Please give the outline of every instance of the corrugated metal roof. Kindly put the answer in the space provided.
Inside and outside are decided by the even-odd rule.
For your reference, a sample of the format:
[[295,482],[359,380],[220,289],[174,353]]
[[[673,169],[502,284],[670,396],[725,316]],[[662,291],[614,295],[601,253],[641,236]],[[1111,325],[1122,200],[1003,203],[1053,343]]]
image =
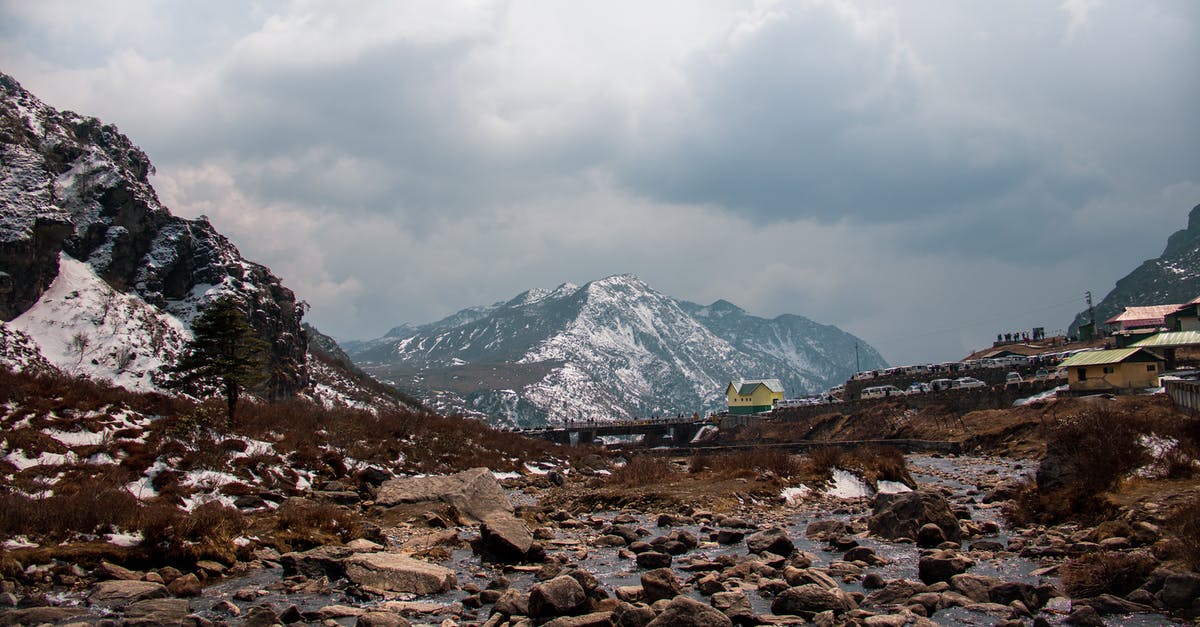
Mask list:
[[1157,320],[1160,321],[1168,314],[1172,313],[1182,306],[1178,304],[1169,304],[1167,305],[1141,306],[1126,307],[1123,312],[1106,320],[1106,324],[1112,324],[1132,322],[1141,322]]
[[1158,347],[1171,347],[1200,345],[1200,331],[1179,331],[1175,332],[1162,332],[1129,345],[1132,347],[1149,348]]
[[1070,357],[1059,364],[1059,368],[1069,367],[1112,364],[1122,362],[1137,353],[1143,351],[1143,348],[1133,347],[1128,348],[1082,352]]
[[747,395],[752,394],[754,390],[760,384],[766,386],[770,391],[778,393],[784,393],[784,387],[779,379],[741,379],[736,382],[736,386],[740,395]]

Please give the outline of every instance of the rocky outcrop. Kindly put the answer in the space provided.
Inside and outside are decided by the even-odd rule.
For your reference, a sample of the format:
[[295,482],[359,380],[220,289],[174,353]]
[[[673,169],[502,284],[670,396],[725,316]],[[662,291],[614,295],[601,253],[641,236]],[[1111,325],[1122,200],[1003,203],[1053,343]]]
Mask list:
[[380,486],[375,504],[388,507],[406,504],[429,503],[443,503],[452,507],[464,523],[479,523],[494,515],[512,514],[513,508],[502,488],[487,468],[476,468],[451,475],[399,478],[386,481]]
[[89,264],[101,278],[118,291],[135,294],[152,305],[188,322],[205,302],[219,294],[232,293],[245,303],[254,332],[270,344],[270,378],[262,392],[276,396],[292,395],[307,386],[306,341],[301,322],[304,307],[267,267],[243,259],[235,246],[213,228],[207,219],[187,220],[174,216],[162,205],[148,179],[154,169],[148,157],[114,126],[89,117],[50,108],[24,89],[11,76],[0,76],[0,320],[11,320],[33,306],[57,275],[60,252]]

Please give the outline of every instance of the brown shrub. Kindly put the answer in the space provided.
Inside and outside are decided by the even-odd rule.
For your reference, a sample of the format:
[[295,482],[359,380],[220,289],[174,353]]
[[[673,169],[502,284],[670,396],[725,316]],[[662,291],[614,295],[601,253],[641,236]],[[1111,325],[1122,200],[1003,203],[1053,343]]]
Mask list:
[[673,463],[669,460],[661,457],[646,455],[634,456],[627,464],[614,471],[605,482],[610,485],[631,486],[649,486],[659,483],[670,481],[676,477],[678,471]]
[[271,539],[278,549],[286,551],[306,549],[335,542],[345,542],[362,536],[363,530],[361,518],[348,510],[331,504],[314,502],[304,499],[289,499],[275,511],[274,532]]
[[161,502],[149,505],[141,510],[136,526],[143,536],[142,545],[151,549],[155,557],[167,561],[182,560],[191,562],[207,559],[230,563],[236,559],[237,548],[232,541],[242,534],[245,527],[245,521],[240,512],[217,501],[211,501],[197,506],[189,513]]
[[1170,516],[1167,522],[1167,528],[1178,544],[1181,552],[1181,557],[1195,569],[1200,569],[1200,502],[1193,502],[1178,509]]
[[1070,560],[1060,567],[1060,577],[1064,588],[1072,598],[1088,598],[1107,593],[1123,597],[1144,584],[1157,562],[1152,556],[1144,552],[1133,552],[1127,553],[1106,551],[1086,555]]
[[827,478],[832,476],[833,470],[838,468],[856,473],[869,482],[874,483],[882,480],[897,481],[911,485],[915,483],[908,470],[904,455],[899,449],[883,446],[873,446],[848,449],[837,447],[818,448],[810,452],[803,467],[805,473],[813,477]]
[[129,528],[137,518],[138,500],[126,490],[117,478],[104,476],[97,478],[86,478],[73,482],[62,482],[56,485],[54,494],[43,498],[30,498],[21,494],[0,494],[0,535],[8,536],[19,535],[61,540],[78,533],[95,534],[108,532],[118,527]]

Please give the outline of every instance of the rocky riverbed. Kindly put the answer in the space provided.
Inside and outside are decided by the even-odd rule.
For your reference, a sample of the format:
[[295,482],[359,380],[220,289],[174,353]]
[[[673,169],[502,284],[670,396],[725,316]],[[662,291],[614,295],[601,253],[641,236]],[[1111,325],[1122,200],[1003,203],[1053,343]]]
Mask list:
[[[107,563],[89,572],[72,563],[26,564],[2,583],[0,624],[461,625],[529,625],[576,626],[813,624],[914,625],[949,624],[995,625],[1098,624],[1162,625],[1195,619],[1200,575],[1158,560],[1155,549],[1165,541],[1158,526],[1132,509],[1121,520],[1095,528],[1074,526],[1007,528],[1000,507],[1013,494],[1015,480],[1035,469],[1029,462],[997,458],[924,456],[907,459],[916,485],[873,494],[879,484],[807,486],[769,497],[748,492],[711,509],[690,504],[633,503],[621,508],[553,508],[554,495],[585,488],[585,478],[558,472],[496,478],[483,469],[446,476],[386,480],[365,502],[354,492],[323,490],[315,496],[343,501],[379,522],[355,541],[284,554],[249,543],[236,563],[199,562],[187,572],[171,567],[143,571]],[[1100,552],[1154,563],[1143,581],[1125,595],[1103,593],[1071,599],[1062,585],[1059,570],[1073,558]]]

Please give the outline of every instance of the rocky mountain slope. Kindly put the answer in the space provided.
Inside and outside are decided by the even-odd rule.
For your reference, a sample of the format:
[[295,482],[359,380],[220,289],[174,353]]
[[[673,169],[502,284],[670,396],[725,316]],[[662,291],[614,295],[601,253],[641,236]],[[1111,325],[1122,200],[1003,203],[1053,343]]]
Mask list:
[[201,305],[220,294],[234,293],[250,306],[252,327],[271,345],[271,378],[259,393],[273,397],[304,395],[328,405],[384,408],[420,406],[418,402],[374,381],[354,368],[331,339],[301,325],[305,305],[266,267],[248,260],[204,218],[188,220],[174,216],[161,204],[147,177],[154,171],[149,158],[113,125],[47,106],[6,75],[0,74],[0,364],[16,371],[54,371],[111,382],[136,391],[158,390],[161,367],[172,362],[190,337],[189,325]]
[[[1126,306],[1186,303],[1200,295],[1200,204],[1190,211],[1187,228],[1176,232],[1169,237],[1164,251],[1158,258],[1147,260],[1125,277],[1117,281],[1115,286],[1095,307],[1096,318],[1099,323],[1121,312]],[[1070,326],[1073,334],[1081,324],[1088,322],[1088,312],[1084,311],[1077,315]]]
[[521,425],[567,420],[607,420],[717,409],[724,406],[724,387],[731,378],[767,376],[781,378],[792,396],[820,390],[844,380],[854,371],[856,342],[864,369],[884,366],[884,360],[872,347],[835,328],[790,315],[770,320],[754,317],[723,300],[706,307],[663,296],[632,275],[619,275],[577,286],[567,283],[553,290],[530,290],[506,302],[464,310],[445,319],[419,327],[400,326],[378,340],[346,343],[346,351],[366,372],[395,383],[442,411],[461,411]]
[[[300,322],[304,310],[293,294],[264,266],[245,260],[233,245],[204,219],[187,220],[173,216],[160,202],[147,177],[154,171],[149,158],[115,127],[92,118],[53,109],[22,88],[14,78],[0,74],[0,248],[0,320],[15,321],[17,327],[41,342],[47,319],[38,324],[22,318],[34,310],[66,266],[77,281],[92,273],[117,294],[134,296],[155,311],[152,315],[166,314],[187,324],[201,304],[218,293],[236,292],[251,305],[253,328],[271,344],[271,378],[265,391],[273,395],[291,395],[309,385],[305,364],[306,342]],[[120,333],[107,334],[104,350],[119,353],[147,371],[179,344],[179,336],[156,347],[127,342]],[[45,356],[58,366],[71,366],[50,352]],[[81,339],[96,348],[99,337]],[[79,363],[92,358],[81,350]],[[128,305],[127,297],[114,299]]]

